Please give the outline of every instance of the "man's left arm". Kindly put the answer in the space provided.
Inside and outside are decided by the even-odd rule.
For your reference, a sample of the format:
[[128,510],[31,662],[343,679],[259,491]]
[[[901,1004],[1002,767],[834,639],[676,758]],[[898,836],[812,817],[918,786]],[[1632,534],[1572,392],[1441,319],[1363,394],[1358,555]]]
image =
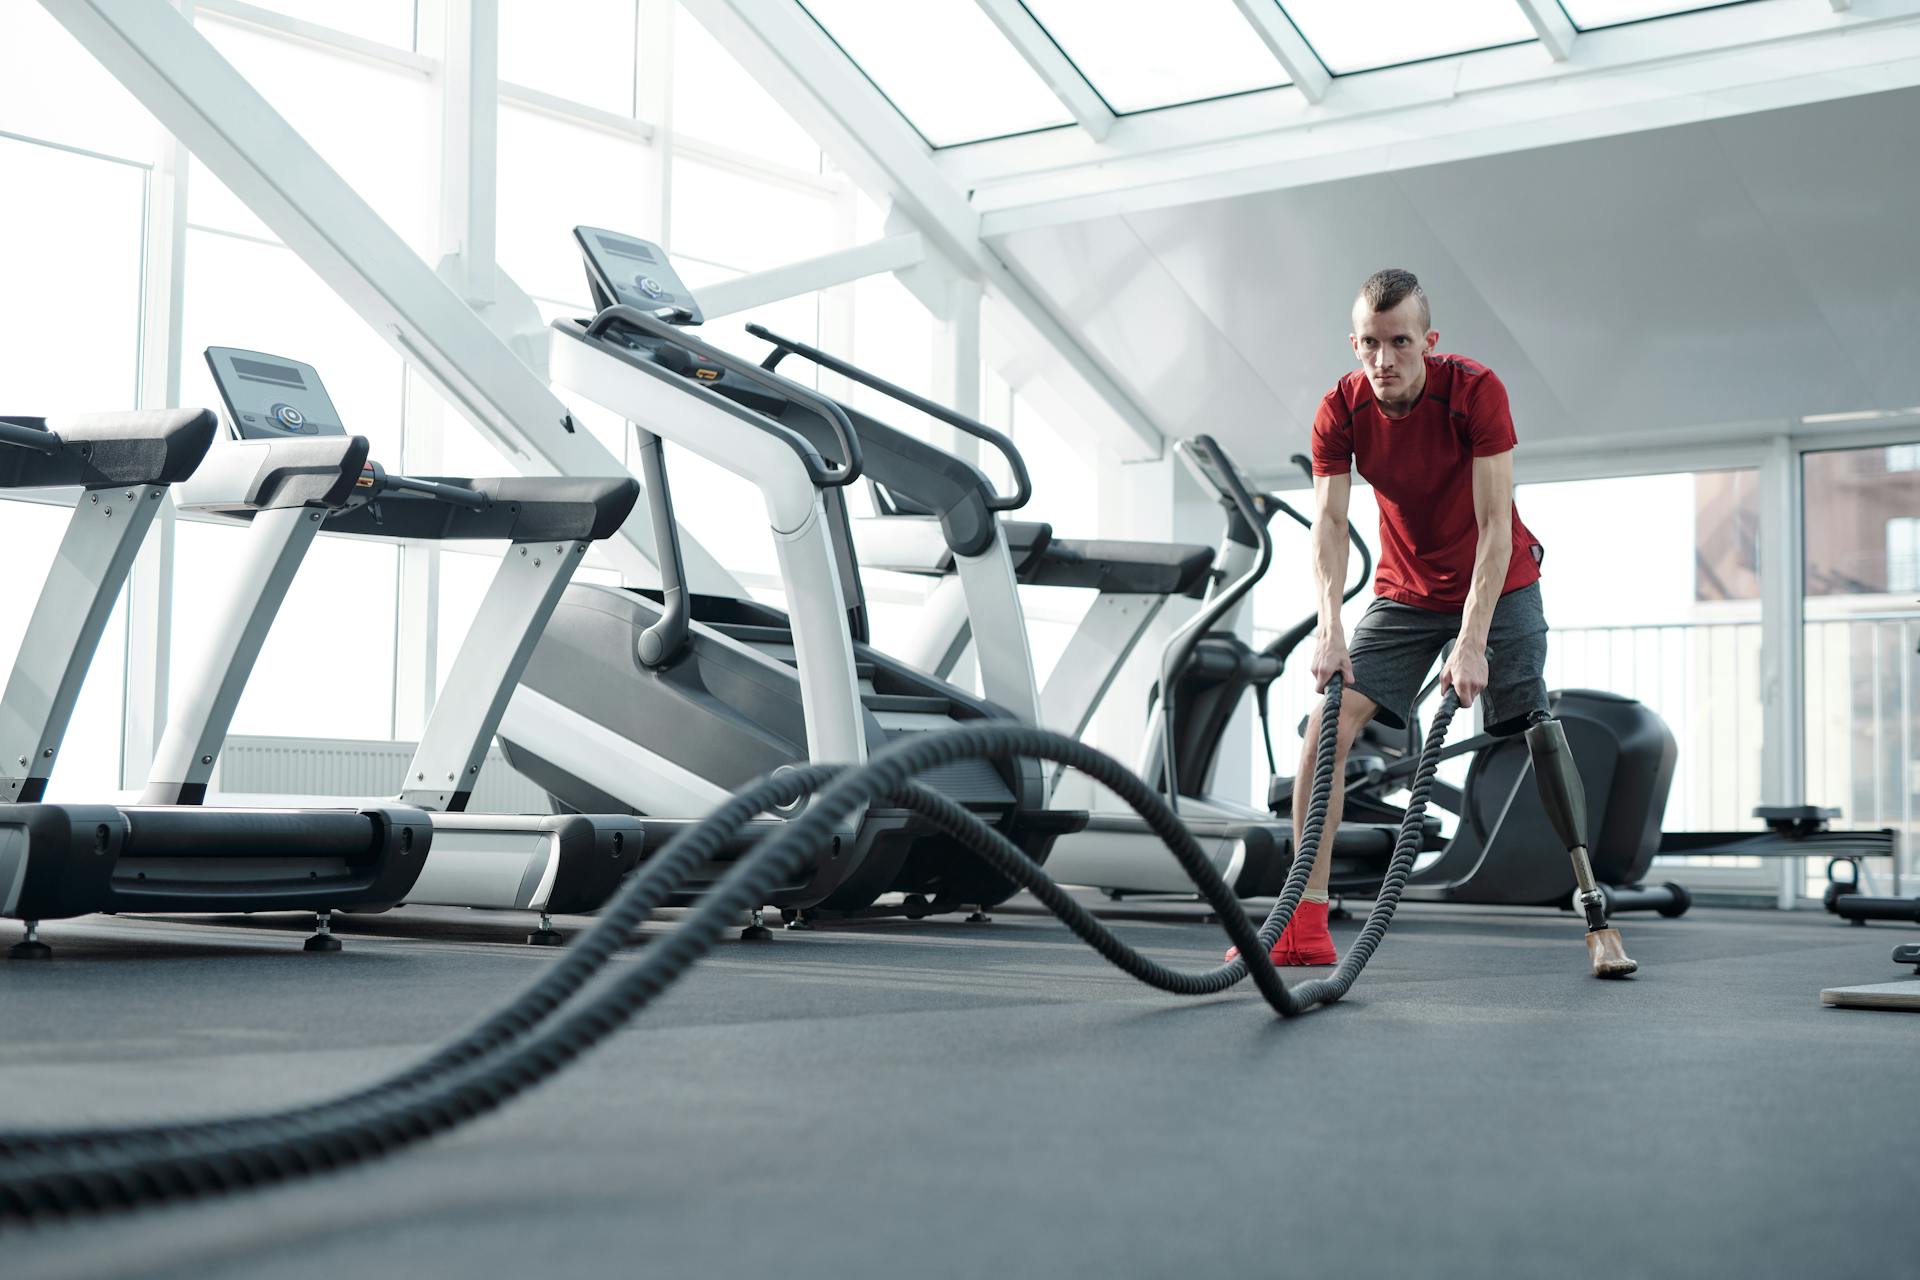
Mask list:
[[1456,690],[1462,707],[1469,707],[1489,683],[1485,649],[1493,615],[1508,573],[1512,548],[1512,451],[1472,459],[1472,487],[1478,539],[1470,589],[1464,606],[1458,642],[1443,674],[1443,686]]

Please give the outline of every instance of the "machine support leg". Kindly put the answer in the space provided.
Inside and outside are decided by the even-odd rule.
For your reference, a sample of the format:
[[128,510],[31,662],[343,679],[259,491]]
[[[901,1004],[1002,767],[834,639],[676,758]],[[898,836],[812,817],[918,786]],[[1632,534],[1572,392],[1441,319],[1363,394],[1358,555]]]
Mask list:
[[52,954],[50,947],[38,939],[38,920],[25,920],[25,939],[9,948],[9,959],[49,959]]
[[765,926],[762,911],[757,908],[749,911],[749,924],[741,930],[740,941],[770,941],[773,936],[771,930]]
[[341,941],[331,933],[331,909],[317,911],[315,918],[316,933],[305,941],[303,949],[308,952],[336,952],[342,949]]
[[542,946],[559,946],[564,941],[563,936],[553,928],[550,913],[541,911],[538,929],[528,935],[527,941],[529,945]]
[[1542,713],[1536,714],[1525,735],[1542,803],[1552,825],[1570,853],[1577,885],[1576,902],[1588,925],[1586,939],[1594,976],[1606,978],[1624,977],[1636,971],[1638,964],[1626,955],[1619,931],[1608,926],[1606,899],[1593,874],[1587,849],[1585,796],[1561,724]]

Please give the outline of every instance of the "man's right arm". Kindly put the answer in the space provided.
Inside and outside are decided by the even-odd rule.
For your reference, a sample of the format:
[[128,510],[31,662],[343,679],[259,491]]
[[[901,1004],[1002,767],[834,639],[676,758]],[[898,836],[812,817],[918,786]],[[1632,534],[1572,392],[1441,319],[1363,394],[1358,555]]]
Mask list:
[[1351,485],[1351,473],[1315,476],[1316,513],[1312,529],[1319,618],[1317,641],[1312,667],[1316,690],[1324,689],[1327,680],[1336,670],[1350,683],[1352,676],[1341,617],[1349,554],[1348,510]]

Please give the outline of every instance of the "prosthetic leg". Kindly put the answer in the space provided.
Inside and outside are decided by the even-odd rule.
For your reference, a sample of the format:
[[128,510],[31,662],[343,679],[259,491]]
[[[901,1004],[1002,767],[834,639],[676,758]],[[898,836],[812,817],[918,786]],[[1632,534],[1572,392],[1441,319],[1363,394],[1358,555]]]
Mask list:
[[1583,791],[1562,726],[1543,712],[1536,712],[1525,734],[1544,809],[1557,834],[1567,846],[1572,860],[1578,888],[1578,903],[1588,925],[1586,940],[1595,977],[1622,978],[1636,971],[1638,964],[1626,955],[1619,931],[1608,926],[1606,901],[1593,876],[1586,846],[1586,815]]

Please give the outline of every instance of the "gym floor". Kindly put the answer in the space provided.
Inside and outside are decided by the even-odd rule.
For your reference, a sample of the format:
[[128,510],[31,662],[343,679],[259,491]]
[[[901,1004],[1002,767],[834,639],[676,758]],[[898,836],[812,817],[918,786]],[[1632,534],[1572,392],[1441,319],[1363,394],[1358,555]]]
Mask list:
[[[1187,1001],[1139,987],[1018,899],[987,924],[882,922],[724,946],[627,1030],[541,1090],[454,1135],[347,1173],[217,1202],[7,1234],[0,1266],[9,1277],[295,1277],[753,1273],[852,1276],[1278,1274],[1890,1277],[1913,1266],[1912,1202],[1920,1155],[1907,1124],[1919,1018],[1821,1008],[1821,987],[1899,978],[1888,954],[1912,929],[1847,927],[1826,916],[1696,908],[1685,919],[1623,918],[1640,976],[1614,985],[1589,978],[1578,924],[1565,913],[1409,906],[1344,1004],[1282,1023],[1248,989]],[[302,954],[303,922],[290,917],[221,923],[95,918],[48,925],[54,961],[0,966],[0,1126],[151,1120],[315,1099],[398,1067],[516,992],[554,953],[515,944],[527,922],[472,912],[416,910],[344,921],[341,954]],[[1197,967],[1218,958],[1220,932],[1186,905],[1102,910],[1162,961]]]

